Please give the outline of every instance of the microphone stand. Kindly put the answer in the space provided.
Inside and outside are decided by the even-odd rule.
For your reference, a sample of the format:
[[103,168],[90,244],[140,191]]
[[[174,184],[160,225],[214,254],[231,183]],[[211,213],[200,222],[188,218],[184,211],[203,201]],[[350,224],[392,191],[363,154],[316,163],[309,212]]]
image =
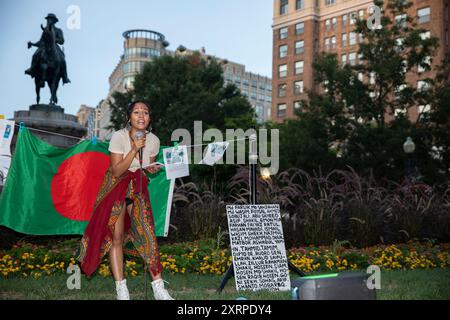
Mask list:
[[[147,283],[147,265],[145,259],[144,261],[144,286],[145,296],[145,300],[148,300]],[[139,160],[140,167],[139,172],[140,170],[139,178],[140,182],[140,195],[142,199],[142,184],[143,164],[142,155]]]

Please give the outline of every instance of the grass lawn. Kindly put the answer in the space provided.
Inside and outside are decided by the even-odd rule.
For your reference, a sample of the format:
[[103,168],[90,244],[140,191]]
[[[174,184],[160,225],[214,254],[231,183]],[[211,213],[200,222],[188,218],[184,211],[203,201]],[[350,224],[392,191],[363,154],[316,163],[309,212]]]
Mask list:
[[[94,300],[115,299],[115,287],[112,277],[105,278],[97,276],[88,281],[83,275],[81,281],[81,290],[69,290],[65,284],[69,276],[60,274],[37,279],[31,278],[16,278],[0,279],[0,299],[38,299],[61,300],[83,299]],[[377,291],[377,300],[389,300],[398,299],[402,300],[421,299],[450,299],[450,269],[432,269],[428,270],[394,271],[381,271],[381,289]],[[170,284],[165,284],[174,298],[178,300],[234,300],[239,297],[244,297],[250,300],[290,300],[290,292],[236,292],[234,278],[229,279],[224,291],[220,294],[216,292],[223,278],[222,276],[188,274],[182,275],[173,275],[166,273],[164,277]],[[144,288],[144,280],[143,275],[127,279],[131,299],[136,300],[145,299]],[[147,278],[148,299],[153,299],[152,291],[149,278]]]

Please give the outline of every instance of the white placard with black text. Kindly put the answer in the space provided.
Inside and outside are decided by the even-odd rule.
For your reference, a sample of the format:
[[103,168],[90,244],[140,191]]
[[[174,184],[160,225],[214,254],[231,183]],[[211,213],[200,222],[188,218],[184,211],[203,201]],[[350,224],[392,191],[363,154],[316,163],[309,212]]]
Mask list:
[[290,290],[290,280],[288,270],[288,263],[281,221],[280,208],[278,204],[266,204],[264,205],[227,205],[226,207],[233,260],[234,271],[237,290],[259,290],[264,289],[276,291],[285,291]]

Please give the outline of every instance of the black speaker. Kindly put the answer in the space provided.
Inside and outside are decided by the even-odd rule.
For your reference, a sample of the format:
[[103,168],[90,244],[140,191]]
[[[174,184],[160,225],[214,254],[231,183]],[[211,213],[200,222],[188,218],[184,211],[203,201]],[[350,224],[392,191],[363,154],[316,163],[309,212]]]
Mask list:
[[292,293],[292,299],[297,300],[376,300],[376,294],[375,289],[369,289],[367,285],[367,280],[370,275],[366,273],[358,272],[342,272],[344,273],[313,276],[302,277],[291,281]]

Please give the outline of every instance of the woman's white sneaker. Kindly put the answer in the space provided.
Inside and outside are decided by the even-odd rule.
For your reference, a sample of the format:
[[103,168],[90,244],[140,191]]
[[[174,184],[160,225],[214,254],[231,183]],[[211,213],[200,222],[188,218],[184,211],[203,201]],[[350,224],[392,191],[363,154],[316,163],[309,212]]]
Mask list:
[[153,289],[154,295],[155,300],[174,300],[167,291],[164,286],[164,281],[161,279],[160,279],[153,281],[151,284]]
[[124,279],[120,281],[115,281],[116,284],[117,300],[130,300],[129,293],[126,283],[126,279]]

